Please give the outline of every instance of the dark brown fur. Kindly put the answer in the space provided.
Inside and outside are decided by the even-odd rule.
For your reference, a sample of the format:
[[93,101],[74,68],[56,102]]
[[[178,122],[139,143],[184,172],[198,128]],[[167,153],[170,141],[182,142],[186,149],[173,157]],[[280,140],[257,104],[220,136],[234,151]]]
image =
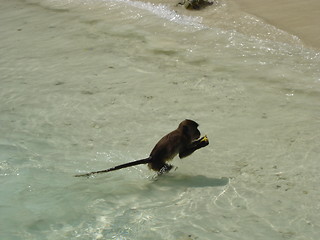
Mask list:
[[160,139],[151,152],[148,158],[128,163],[111,168],[110,169],[83,174],[76,175],[76,177],[83,176],[89,176],[93,174],[113,171],[124,168],[141,164],[148,164],[149,168],[160,173],[168,172],[172,169],[172,165],[169,165],[167,162],[173,159],[177,154],[181,158],[188,156],[198,149],[207,146],[209,142],[206,136],[199,139],[201,134],[198,128],[199,124],[194,121],[188,119],[181,122],[176,130],[171,132]]

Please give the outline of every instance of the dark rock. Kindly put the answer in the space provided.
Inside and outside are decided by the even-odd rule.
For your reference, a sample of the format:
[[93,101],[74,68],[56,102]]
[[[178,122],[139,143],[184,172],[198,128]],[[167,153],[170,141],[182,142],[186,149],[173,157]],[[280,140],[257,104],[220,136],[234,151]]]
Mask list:
[[179,5],[183,5],[186,9],[191,10],[199,10],[204,8],[213,4],[214,2],[209,1],[205,0],[182,0],[177,4]]

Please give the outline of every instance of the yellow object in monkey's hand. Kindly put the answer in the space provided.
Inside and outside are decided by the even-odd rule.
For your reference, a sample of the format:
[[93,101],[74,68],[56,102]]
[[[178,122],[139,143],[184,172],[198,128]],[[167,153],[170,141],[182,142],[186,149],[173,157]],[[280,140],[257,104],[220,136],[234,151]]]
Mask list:
[[209,142],[207,135],[205,135],[201,140],[200,142]]

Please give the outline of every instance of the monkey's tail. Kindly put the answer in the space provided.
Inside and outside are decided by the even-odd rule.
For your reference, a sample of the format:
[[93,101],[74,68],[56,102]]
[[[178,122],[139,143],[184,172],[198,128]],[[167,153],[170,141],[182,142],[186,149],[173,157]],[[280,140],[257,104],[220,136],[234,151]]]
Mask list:
[[75,175],[75,177],[84,177],[84,176],[88,177],[94,174],[110,172],[111,171],[119,170],[120,169],[129,167],[142,164],[146,164],[151,162],[151,158],[149,156],[148,158],[135,161],[120,165],[116,166],[115,167],[104,170],[89,172],[91,173],[79,174]]

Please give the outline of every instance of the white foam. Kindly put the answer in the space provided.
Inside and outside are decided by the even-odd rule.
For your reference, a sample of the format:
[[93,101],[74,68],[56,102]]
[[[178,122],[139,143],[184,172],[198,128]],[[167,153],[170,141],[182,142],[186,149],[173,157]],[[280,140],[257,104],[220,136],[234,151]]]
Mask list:
[[125,3],[136,8],[148,11],[159,17],[166,19],[172,22],[179,23],[179,24],[192,26],[201,29],[205,27],[201,23],[203,18],[199,17],[194,17],[182,15],[180,15],[173,10],[169,9],[169,7],[161,4],[156,4],[148,2],[135,1],[127,0],[111,0],[112,2],[116,2]]
[[[111,10],[115,8],[123,8],[123,11],[127,11],[126,6],[129,6],[140,10],[144,10],[149,13],[166,20],[183,25],[190,26],[194,27],[198,29],[202,29],[206,27],[202,23],[202,17],[195,17],[183,15],[179,14],[173,10],[168,6],[162,4],[158,4],[147,2],[127,0],[76,0],[28,0],[33,3],[37,2],[47,7],[57,9],[64,9],[73,8],[81,6],[84,6],[90,10],[95,9],[101,9],[101,5],[104,5],[106,9]],[[144,16],[142,12],[132,14],[131,12],[133,18],[136,18],[137,14],[142,17]]]

